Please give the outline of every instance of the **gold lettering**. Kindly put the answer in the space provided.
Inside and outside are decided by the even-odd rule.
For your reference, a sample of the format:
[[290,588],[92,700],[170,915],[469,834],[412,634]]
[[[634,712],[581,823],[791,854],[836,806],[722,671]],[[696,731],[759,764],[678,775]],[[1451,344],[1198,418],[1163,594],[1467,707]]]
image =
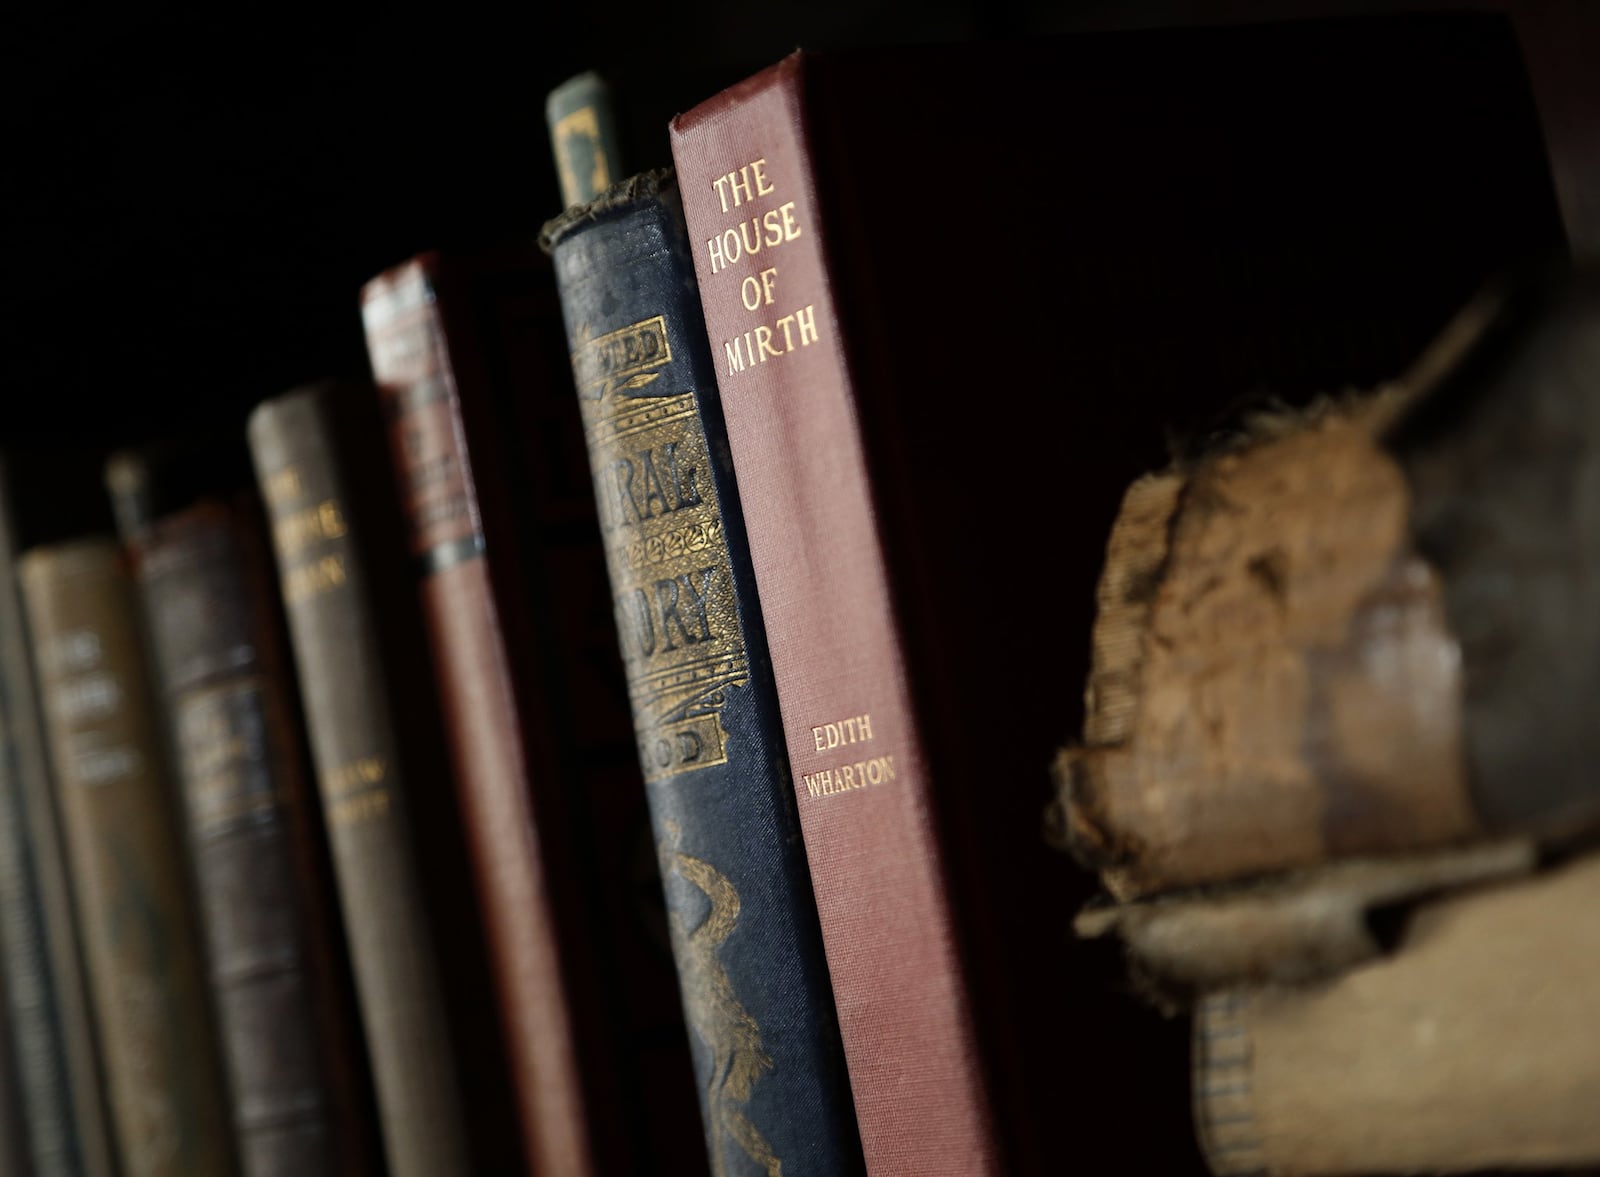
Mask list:
[[740,297],[745,309],[752,311],[757,310],[761,304],[761,283],[756,276],[746,276],[741,283]]
[[265,495],[269,502],[276,505],[302,497],[303,489],[299,472],[294,466],[287,466],[271,474],[266,481],[264,488]]
[[359,787],[380,783],[386,779],[386,762],[380,757],[362,757],[334,769],[323,779],[323,788],[332,797]]
[[713,236],[707,243],[711,261],[711,273],[715,274],[727,265],[721,246],[721,239]]
[[334,500],[328,499],[319,504],[317,510],[322,538],[339,538],[347,534],[347,527],[337,504]]
[[756,195],[770,195],[774,190],[774,186],[767,178],[764,171],[766,162],[764,157],[753,161],[749,166],[755,181]]
[[863,713],[812,727],[810,731],[816,751],[821,752],[847,744],[870,741],[872,737],[871,718],[869,713]]
[[[808,774],[802,774],[802,782],[811,798],[818,798],[879,785],[896,779],[893,756],[887,755],[837,765]],[[870,738],[870,724],[866,724],[867,716],[859,717],[811,728],[813,743],[819,752],[827,750],[829,740],[836,737],[844,742],[857,742]]]
[[347,534],[347,527],[336,500],[328,499],[318,504],[283,514],[274,521],[274,534],[281,556],[290,560],[315,542],[339,538]]
[[799,238],[802,234],[802,230],[796,221],[794,215],[795,201],[788,201],[777,209],[783,225],[784,235],[783,240],[787,242]]
[[[777,271],[774,266],[760,272],[762,295],[762,305],[771,305],[774,300],[774,284]],[[746,308],[754,311],[754,305]]]
[[730,375],[736,371],[743,371],[745,367],[745,360],[742,345],[743,340],[737,337],[733,340],[723,342],[728,365],[728,371]]
[[330,554],[310,563],[297,566],[288,570],[283,579],[284,600],[292,604],[314,597],[344,584],[347,578],[341,555]]
[[815,319],[814,304],[810,304],[796,313],[796,317],[800,332],[801,346],[806,346],[819,340]]
[[755,327],[755,334],[759,355],[760,362],[764,363],[769,355],[774,358],[784,353],[771,347],[772,332],[771,328],[765,325]]
[[764,171],[766,162],[764,158],[751,162],[716,178],[711,183],[719,198],[719,204],[722,212],[730,211],[730,197],[734,208],[752,200],[754,195],[769,195],[776,189]]
[[[748,222],[741,222],[739,226],[740,239],[744,252],[748,255],[753,256],[760,252],[763,244],[759,222],[753,218]],[[753,241],[746,231],[747,224],[753,234]]]
[[385,790],[377,790],[342,799],[328,808],[329,823],[342,827],[369,822],[386,816],[390,809],[390,794]]

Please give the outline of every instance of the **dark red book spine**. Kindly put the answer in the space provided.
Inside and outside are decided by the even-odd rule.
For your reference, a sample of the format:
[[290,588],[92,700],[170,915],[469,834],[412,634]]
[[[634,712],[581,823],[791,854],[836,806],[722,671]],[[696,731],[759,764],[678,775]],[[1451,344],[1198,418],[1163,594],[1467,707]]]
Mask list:
[[[792,57],[673,123],[673,148],[762,601],[800,815],[869,1172],[969,1177],[1000,1172],[965,978],[958,962],[953,910],[935,830],[927,761],[914,716],[873,504],[873,494],[818,228],[800,91],[800,57]],[[824,568],[803,555],[827,552]]]
[[390,425],[390,437],[436,670],[440,698],[497,979],[498,994],[527,1152],[536,1172],[583,1176],[595,1170],[586,1128],[585,1101],[546,869],[530,785],[529,764],[506,650],[503,623],[491,583],[477,492],[442,316],[433,285],[434,255],[405,263],[371,280],[363,291],[363,313],[373,371]]

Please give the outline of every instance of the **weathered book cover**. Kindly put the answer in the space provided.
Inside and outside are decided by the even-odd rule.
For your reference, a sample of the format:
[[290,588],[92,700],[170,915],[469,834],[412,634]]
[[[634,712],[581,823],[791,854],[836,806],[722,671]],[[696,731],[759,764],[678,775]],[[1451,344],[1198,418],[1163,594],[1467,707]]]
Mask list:
[[261,506],[248,491],[226,489],[249,468],[241,445],[238,469],[214,473],[208,466],[223,453],[118,454],[105,473],[144,608],[152,660],[165,704],[205,928],[242,1171],[248,1177],[308,1177],[362,1173],[370,1168],[357,1115],[346,1010],[341,1005],[332,885],[321,863],[325,848],[312,816],[280,637],[271,563]]
[[1132,484],[1112,532],[1099,595],[1083,742],[1058,760],[1068,843],[1120,899],[1299,868],[1329,859],[1440,847],[1493,836],[1567,837],[1600,824],[1600,787],[1584,767],[1600,749],[1594,726],[1569,702],[1594,688],[1585,624],[1594,541],[1570,524],[1600,507],[1580,470],[1600,443],[1600,386],[1588,361],[1600,336],[1600,280],[1563,272],[1476,301],[1403,379],[1370,394],[1320,402],[1307,411],[1260,414],[1207,451]]
[[1196,1013],[1194,1047],[1195,1118],[1200,1139],[1216,1177],[1330,1177],[1341,1174],[1555,1171],[1600,1165],[1600,1127],[1592,1112],[1600,1093],[1600,1054],[1589,1031],[1600,1012],[1600,923],[1592,916],[1600,895],[1600,859],[1591,853],[1533,877],[1438,899],[1415,910],[1391,953],[1320,985],[1232,989],[1203,999]]
[[1178,1044],[1117,996],[1117,963],[1069,942],[1060,917],[1089,887],[1039,836],[1052,756],[1074,724],[1102,545],[1121,487],[1164,454],[1164,426],[1194,429],[1233,399],[1266,389],[1290,399],[1396,373],[1490,273],[1562,243],[1538,128],[1513,38],[1502,19],[1471,15],[1109,35],[1009,45],[795,56],[675,120],[672,142],[768,631],[783,720],[869,1167],[933,1174],[1052,1172],[1061,1166],[1060,1108],[1098,1129],[1072,1138],[1073,1159],[1089,1167],[1173,1171],[1199,1164],[1185,1143],[1142,1130],[1150,1115],[1177,1115],[1187,1095],[1149,1061]]
[[496,971],[506,1047],[512,1062],[526,1151],[536,1173],[703,1172],[696,1137],[692,1075],[670,957],[650,940],[646,921],[663,919],[659,891],[640,887],[628,855],[649,829],[609,610],[604,608],[606,576],[582,436],[549,263],[535,246],[478,254],[426,253],[369,281],[361,298],[371,363],[385,413],[466,825]]
[[378,589],[366,581],[363,518],[352,510],[340,460],[345,452],[325,398],[333,389],[307,388],[265,402],[250,417],[249,438],[257,476],[271,519],[278,570],[374,1079],[384,1147],[391,1177],[445,1177],[470,1171],[468,1131],[441,970],[410,825],[411,798],[386,684],[386,658],[367,596]]
[[86,977],[74,917],[61,828],[49,769],[16,566],[20,538],[13,505],[19,480],[43,471],[8,458],[0,462],[0,726],[0,938],[6,1012],[11,1023],[19,1098],[25,1132],[16,1142],[25,1149],[35,1177],[110,1177],[114,1168]]
[[41,708],[45,717],[74,881],[78,915],[122,1171],[128,1177],[159,1177],[236,1172],[224,1076],[205,971],[201,933],[193,907],[192,878],[155,696],[144,655],[136,589],[119,544],[110,537],[92,537],[32,548],[23,555],[19,567],[40,679]]
[[861,1171],[859,1147],[795,810],[735,481],[729,464],[678,195],[670,174],[651,173],[623,182],[547,225],[586,433],[641,761],[648,787],[685,1011],[690,1025],[712,1171],[718,1174],[844,1174]]

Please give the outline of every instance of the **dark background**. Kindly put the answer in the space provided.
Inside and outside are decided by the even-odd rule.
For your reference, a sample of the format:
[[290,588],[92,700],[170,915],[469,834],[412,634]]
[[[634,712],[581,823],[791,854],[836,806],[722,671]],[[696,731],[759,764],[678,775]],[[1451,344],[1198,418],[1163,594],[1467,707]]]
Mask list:
[[[542,114],[545,91],[571,74],[594,66],[613,79],[629,161],[640,168],[667,163],[666,119],[797,47],[1035,35],[1066,30],[1454,6],[1512,8],[1521,27],[1558,164],[1558,182],[1575,240],[1599,222],[1593,187],[1582,180],[1600,149],[1577,141],[1595,126],[1600,5],[1564,0],[1455,5],[1347,0],[1088,0],[1078,3],[963,0],[651,4],[610,3],[321,11],[245,4],[201,12],[147,4],[89,15],[36,7],[0,18],[1,203],[6,262],[0,348],[0,445],[80,441],[93,447],[151,440],[173,431],[237,430],[251,405],[300,381],[365,372],[356,294],[366,278],[420,250],[530,234],[559,209]],[[1004,93],[972,96],[1003,111]]]
[[[38,8],[0,17],[0,229],[4,234],[4,301],[0,316],[0,448],[105,448],[201,431],[238,439],[251,406],[299,382],[366,372],[357,292],[372,275],[424,249],[531,236],[560,209],[542,113],[545,92],[575,72],[596,67],[613,81],[629,163],[640,168],[668,163],[666,120],[801,45],[817,48],[911,41],[1035,36],[1074,30],[1462,7],[1505,9],[1518,22],[1570,238],[1580,253],[1600,247],[1600,0],[1506,0],[1465,4],[1396,0],[832,0],[811,4],[724,0],[648,5],[609,0],[572,6],[341,10],[241,5],[201,12],[150,4],[91,15]],[[1152,1105],[1159,1090],[1181,1099],[1182,1071],[1173,1067],[1127,1095]],[[975,229],[952,209],[950,249],[972,248]],[[1013,180],[1026,183],[1052,171],[1048,157],[1021,163]],[[1003,118],[1006,93],[972,94]],[[930,172],[975,161],[912,160]],[[1183,1131],[1175,1121],[1159,1120],[1154,1132]],[[81,484],[98,498],[97,475]]]

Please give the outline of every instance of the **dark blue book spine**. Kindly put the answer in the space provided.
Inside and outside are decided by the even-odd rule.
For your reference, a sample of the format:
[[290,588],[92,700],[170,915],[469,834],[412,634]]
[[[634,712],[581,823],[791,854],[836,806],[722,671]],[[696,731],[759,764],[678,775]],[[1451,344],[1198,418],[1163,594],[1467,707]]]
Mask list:
[[678,195],[668,172],[626,181],[549,225],[544,238],[553,255],[587,438],[640,754],[645,773],[713,1171],[718,1176],[840,1177],[864,1170],[743,523]]

